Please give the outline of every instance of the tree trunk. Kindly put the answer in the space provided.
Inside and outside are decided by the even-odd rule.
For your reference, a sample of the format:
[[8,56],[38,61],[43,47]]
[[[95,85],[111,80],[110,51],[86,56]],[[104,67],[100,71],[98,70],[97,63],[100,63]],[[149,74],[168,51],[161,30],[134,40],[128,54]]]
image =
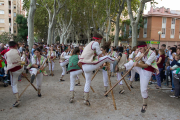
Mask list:
[[119,36],[120,29],[119,28],[119,22],[120,16],[121,15],[117,14],[116,21],[116,28],[114,42],[114,46],[118,46]]
[[109,35],[111,27],[111,18],[109,16],[109,19],[108,24],[109,22],[108,27],[106,34],[106,42],[109,41]]
[[28,40],[29,50],[30,52],[34,43],[34,17],[36,9],[36,0],[31,0],[29,12],[28,17]]
[[51,26],[49,22],[50,27],[49,25],[48,31],[48,35],[47,44],[50,45],[51,45],[52,41],[51,43],[52,37],[52,32],[53,28],[52,30],[52,24]]
[[132,23],[132,47],[136,46],[137,44],[137,23]]

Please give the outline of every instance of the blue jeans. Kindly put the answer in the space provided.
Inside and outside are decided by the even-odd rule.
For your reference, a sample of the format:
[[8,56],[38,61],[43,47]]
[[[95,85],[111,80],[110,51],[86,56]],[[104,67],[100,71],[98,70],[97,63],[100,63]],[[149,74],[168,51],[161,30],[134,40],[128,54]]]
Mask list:
[[160,87],[161,87],[161,74],[160,74],[163,69],[164,68],[159,68],[159,74],[156,74],[157,85]]

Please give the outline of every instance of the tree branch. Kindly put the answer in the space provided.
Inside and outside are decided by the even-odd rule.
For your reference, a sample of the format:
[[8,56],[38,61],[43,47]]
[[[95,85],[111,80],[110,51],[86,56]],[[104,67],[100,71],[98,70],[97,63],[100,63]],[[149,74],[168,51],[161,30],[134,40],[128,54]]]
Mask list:
[[145,1],[149,1],[147,0],[142,0],[140,6],[140,8],[137,15],[136,22],[137,23],[138,23],[141,16],[142,15],[145,4]]
[[54,12],[56,12],[56,14],[58,14],[61,8],[65,5],[66,1],[66,0],[64,2],[62,6],[61,7],[60,0],[58,0],[58,10]]
[[132,10],[131,5],[131,0],[127,0],[128,13],[131,21],[134,21]]

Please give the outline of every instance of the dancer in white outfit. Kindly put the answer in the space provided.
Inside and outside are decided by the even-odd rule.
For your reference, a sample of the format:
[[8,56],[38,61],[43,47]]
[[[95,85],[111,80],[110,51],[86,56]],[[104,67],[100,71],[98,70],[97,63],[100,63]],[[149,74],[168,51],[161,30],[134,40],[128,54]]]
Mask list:
[[[135,62],[141,54],[141,51],[140,53],[138,47],[136,50],[132,52],[129,56],[129,61],[132,60]],[[136,72],[133,70],[131,70],[131,76],[130,80],[129,85],[131,88],[135,88],[132,86],[133,80],[134,82],[135,74]]]
[[54,70],[54,66],[55,62],[54,61],[56,58],[56,53],[57,52],[53,51],[53,46],[51,46],[49,51],[48,52],[47,56],[49,59],[49,69],[51,72],[50,76],[51,75],[54,76],[53,72]]
[[68,53],[68,51],[67,46],[64,51],[61,55],[60,60],[60,65],[62,68],[62,73],[59,81],[61,82],[62,81],[66,81],[64,80],[63,79],[63,78],[66,73],[66,66],[69,62],[69,58],[71,57]]
[[[32,84],[34,80],[36,77],[36,81],[38,92],[38,97],[41,97],[41,89],[43,77],[43,73],[42,72],[46,66],[46,62],[45,64],[46,61],[45,57],[41,56],[40,54],[41,50],[38,48],[37,47],[34,51],[34,55],[35,54],[32,59],[32,65],[30,70],[31,78],[31,82]],[[44,63],[44,66],[41,65],[43,65]]]
[[[151,50],[149,50],[142,59],[142,61],[145,63],[140,62],[142,63],[133,62],[133,60],[130,60],[129,62],[125,64],[126,70],[129,70],[132,66],[136,66],[132,69],[136,72],[139,73],[140,77],[140,86],[141,94],[143,98],[143,105],[141,111],[142,113],[146,112],[147,106],[147,102],[148,94],[147,89],[148,83],[151,77],[153,72],[156,70],[157,74],[159,74],[157,65],[155,60],[156,58],[156,53]],[[146,42],[140,42],[138,46],[139,49],[142,54],[140,55],[144,55],[144,54],[147,49],[147,47]]]
[[74,89],[75,83],[77,76],[78,75],[83,73],[82,69],[78,66],[78,63],[80,55],[78,54],[80,54],[80,50],[79,47],[76,47],[73,51],[73,53],[71,57],[69,59],[68,70],[66,71],[70,72],[70,97],[71,95],[70,99],[70,103],[72,103],[74,100]]
[[[116,64],[116,61],[113,61],[115,62],[110,64],[111,76],[114,77],[115,68],[113,67],[115,67],[114,64]],[[117,58],[117,52],[113,50],[115,49],[113,48],[115,47],[111,46],[111,50],[110,57]]]
[[[110,68],[110,63],[106,63],[108,62],[104,63],[102,67],[101,66],[102,70],[103,77],[104,87],[104,93],[106,93],[108,89],[109,84],[108,81],[108,72],[106,71],[110,70],[109,66]],[[109,56],[108,53],[110,44],[112,43],[110,42],[105,43],[101,48],[102,54],[102,56]],[[107,94],[106,97],[108,96]]]
[[[116,70],[117,74],[117,79],[118,81],[122,78],[121,71],[122,73],[125,69],[124,64],[127,63],[127,59],[126,54],[123,53],[123,47],[119,47],[119,52],[120,52],[118,56],[119,57],[115,59],[117,62]],[[119,94],[123,94],[125,92],[123,84],[123,81],[122,81],[118,84],[120,85],[120,89]]]
[[10,50],[4,55],[7,62],[7,70],[11,71],[10,72],[10,78],[11,82],[12,90],[16,98],[16,101],[14,105],[13,103],[13,107],[15,107],[19,105],[20,103],[18,89],[17,85],[18,83],[18,78],[21,73],[22,73],[24,68],[20,66],[25,64],[25,62],[21,62],[21,58],[19,53],[17,49],[17,43],[13,41],[10,41],[9,44]]
[[112,62],[114,62],[114,58],[112,58],[108,56],[106,56],[102,57],[102,50],[101,52],[99,44],[101,43],[101,39],[103,38],[100,34],[96,33],[95,32],[93,39],[95,39],[95,41],[91,41],[84,49],[81,56],[78,64],[83,70],[85,74],[86,80],[85,86],[84,89],[84,100],[85,98],[84,102],[86,105],[90,105],[90,103],[88,99],[89,99],[89,91],[91,83],[92,74],[92,70],[93,71],[97,69],[101,66],[106,62],[114,63]]

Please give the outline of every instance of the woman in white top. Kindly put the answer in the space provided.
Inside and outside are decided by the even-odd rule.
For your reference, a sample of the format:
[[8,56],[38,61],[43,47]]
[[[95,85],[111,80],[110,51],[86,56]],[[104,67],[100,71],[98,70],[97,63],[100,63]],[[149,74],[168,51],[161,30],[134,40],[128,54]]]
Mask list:
[[36,55],[32,56],[32,68],[30,70],[31,78],[31,82],[32,84],[34,80],[36,77],[36,81],[38,92],[38,97],[41,97],[41,89],[43,77],[43,73],[42,72],[44,69],[46,65],[47,64],[44,64],[46,60],[45,57],[41,56],[40,54],[41,50],[38,48],[34,50],[34,54]]
[[56,53],[57,52],[53,51],[53,46],[51,46],[49,51],[47,55],[47,56],[49,59],[49,69],[51,72],[52,73],[50,75],[54,76],[53,72],[54,70],[54,64],[55,64],[54,60],[56,57]]

